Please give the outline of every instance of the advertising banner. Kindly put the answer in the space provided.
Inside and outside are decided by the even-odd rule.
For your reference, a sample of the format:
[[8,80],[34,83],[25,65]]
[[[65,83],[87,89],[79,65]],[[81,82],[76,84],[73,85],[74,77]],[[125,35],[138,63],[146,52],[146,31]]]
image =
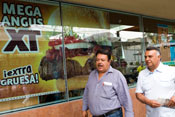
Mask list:
[[[87,82],[89,73],[95,68],[94,63],[95,58],[94,57],[96,50],[102,47],[103,48],[111,49],[111,40],[115,38],[112,33],[109,32],[109,15],[107,12],[84,8],[76,6],[62,5],[63,30],[60,21],[60,9],[59,4],[53,4],[49,3],[45,4],[30,2],[10,1],[12,2],[1,1],[0,17],[1,21],[0,26],[0,50],[0,101],[5,101],[45,95],[60,92],[65,92],[65,82],[64,77],[67,77],[68,91],[74,90],[83,89]],[[64,34],[64,52],[63,49],[62,30]],[[65,60],[65,64],[63,64]]]
[[58,6],[34,3],[26,2],[9,1],[11,2],[1,1],[0,8],[0,21],[1,19],[0,26],[0,62],[0,101],[5,101],[19,99],[26,97],[26,96],[31,97],[48,94],[59,92],[56,86],[56,79],[51,80],[47,81],[48,80],[43,80],[40,76],[41,64],[41,60],[46,56],[46,52],[49,48],[48,43],[49,43],[49,39],[53,34],[57,34],[61,33],[60,24],[60,15]]

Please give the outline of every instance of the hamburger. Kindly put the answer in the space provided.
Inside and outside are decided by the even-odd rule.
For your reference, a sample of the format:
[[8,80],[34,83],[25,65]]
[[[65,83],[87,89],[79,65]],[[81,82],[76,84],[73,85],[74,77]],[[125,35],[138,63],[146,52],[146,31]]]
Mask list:
[[[81,39],[77,38],[74,37],[76,36],[67,36],[64,38],[65,48],[66,66],[66,70],[68,82],[68,86],[69,90],[79,89],[84,88],[88,78],[89,73],[95,68],[93,52],[94,45],[93,44]],[[58,39],[50,39],[49,43],[48,44],[51,48],[46,51],[46,55],[41,59],[39,67],[39,72],[41,79],[46,81],[56,79],[56,85],[59,91],[63,91],[65,90],[64,77],[63,57],[62,49],[62,39],[60,38]]]

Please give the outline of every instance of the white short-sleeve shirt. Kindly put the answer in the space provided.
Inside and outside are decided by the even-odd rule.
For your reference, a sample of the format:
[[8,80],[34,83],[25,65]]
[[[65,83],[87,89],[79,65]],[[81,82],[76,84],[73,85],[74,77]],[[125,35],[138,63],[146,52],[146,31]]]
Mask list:
[[[139,74],[136,90],[136,93],[143,93],[147,98],[152,100],[165,99],[170,99],[174,94],[175,96],[175,67],[171,67],[166,65],[163,65],[161,62],[158,67],[154,72],[150,72],[146,67],[146,69],[141,71]],[[153,108],[147,105],[146,107],[147,109],[147,117],[175,117],[175,108],[171,108],[162,106],[157,108]]]

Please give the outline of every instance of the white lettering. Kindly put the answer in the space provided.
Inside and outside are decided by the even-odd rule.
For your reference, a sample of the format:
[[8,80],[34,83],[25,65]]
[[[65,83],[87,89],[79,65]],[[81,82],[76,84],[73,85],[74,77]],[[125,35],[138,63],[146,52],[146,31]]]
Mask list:
[[15,8],[14,4],[10,4],[10,6],[9,8],[7,3],[3,3],[3,14],[11,14],[15,15],[16,14],[15,9]]
[[41,13],[38,7],[35,7],[34,11],[33,16],[37,16],[41,17]]
[[25,12],[28,16],[32,16],[33,15],[32,10],[32,6],[27,6],[26,5]]
[[20,15],[24,15],[24,8],[23,10],[24,6],[22,5],[17,5],[17,14]]

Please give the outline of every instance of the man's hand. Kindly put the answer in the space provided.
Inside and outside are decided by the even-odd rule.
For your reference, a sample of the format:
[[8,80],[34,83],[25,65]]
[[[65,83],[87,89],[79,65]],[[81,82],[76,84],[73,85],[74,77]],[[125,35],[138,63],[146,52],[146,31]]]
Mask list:
[[84,116],[82,117],[88,117],[88,112],[87,111],[83,111],[82,115]]
[[151,100],[146,97],[145,97],[143,93],[136,93],[136,95],[137,99],[143,103],[148,105],[152,107],[153,108],[160,107],[161,105],[161,104],[154,100]]
[[161,104],[154,100],[149,100],[148,105],[149,105],[153,108],[156,108],[161,106]]
[[165,106],[171,107],[175,107],[175,96],[172,96],[167,105]]

